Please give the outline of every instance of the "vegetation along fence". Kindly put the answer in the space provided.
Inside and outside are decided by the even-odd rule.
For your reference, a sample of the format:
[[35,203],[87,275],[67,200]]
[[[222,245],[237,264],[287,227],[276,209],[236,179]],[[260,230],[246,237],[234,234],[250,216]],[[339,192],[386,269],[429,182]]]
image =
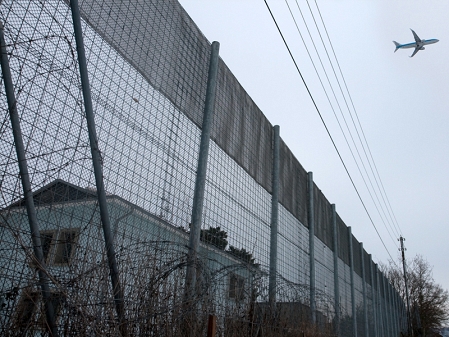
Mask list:
[[219,57],[219,43],[210,43],[176,0],[119,1],[3,0],[0,4],[2,82],[1,86],[0,155],[0,335],[8,336],[137,336],[205,336],[209,314],[217,317],[217,336],[275,336],[322,335],[355,336],[394,336],[406,328],[404,304],[331,205],[279,136],[279,126],[272,126]]

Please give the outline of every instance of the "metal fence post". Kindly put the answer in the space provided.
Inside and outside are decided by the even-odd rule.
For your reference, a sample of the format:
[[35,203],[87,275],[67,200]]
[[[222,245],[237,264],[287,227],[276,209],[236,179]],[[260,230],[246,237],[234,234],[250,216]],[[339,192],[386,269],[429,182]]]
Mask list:
[[339,247],[338,244],[338,236],[337,223],[336,208],[335,204],[332,204],[332,215],[333,237],[333,246],[334,250],[333,254],[334,262],[334,290],[335,302],[334,300],[335,306],[335,324],[334,331],[337,337],[340,335],[340,298],[339,279],[338,256]]
[[364,327],[365,337],[369,337],[368,319],[367,300],[366,281],[365,268],[364,253],[363,244],[364,243],[360,242],[361,257],[362,277],[362,281],[363,301],[364,321]]
[[397,303],[398,309],[398,324],[399,334],[402,333],[403,329],[403,314],[402,299],[399,293],[400,292],[396,292]]
[[393,306],[394,318],[395,336],[399,336],[399,320],[397,302],[396,291],[394,287],[392,285],[392,290]]
[[51,296],[44,257],[42,249],[41,241],[37,217],[33,197],[32,189],[28,169],[20,124],[20,120],[17,108],[17,103],[14,90],[9,63],[4,35],[4,27],[2,21],[0,24],[1,65],[3,78],[12,128],[15,146],[18,160],[19,172],[22,184],[29,225],[30,225],[31,238],[33,246],[34,256],[38,270],[39,282],[42,294],[42,298],[44,303],[46,318],[51,336],[56,337],[57,331],[53,304],[51,300]]
[[391,331],[391,335],[394,336],[395,336],[395,328],[396,324],[394,314],[394,309],[392,289],[390,282],[387,280],[389,292],[389,301],[390,313]]
[[402,325],[402,331],[408,331],[408,315],[406,305],[401,297],[401,301]]
[[397,335],[400,335],[402,329],[401,324],[402,319],[401,314],[401,307],[398,293],[396,289],[394,289],[395,299],[396,314],[397,324]]
[[387,286],[388,290],[388,296],[389,312],[390,332],[391,336],[394,336],[394,325],[395,327],[394,316],[393,307],[392,296],[391,285],[388,279],[386,279]]
[[373,265],[372,256],[373,255],[369,254],[370,268],[371,289],[372,303],[372,311],[373,316],[372,320],[373,324],[373,336],[377,336],[377,320],[376,301],[376,296],[374,282],[374,272]]
[[394,332],[395,336],[399,336],[399,321],[398,312],[396,291],[392,285],[391,288],[392,296],[393,310],[394,328]]
[[404,330],[404,311],[403,302],[401,297],[398,293],[397,297],[398,297],[399,315],[399,328],[401,334]]
[[383,318],[383,324],[384,336],[388,337],[388,330],[389,326],[387,308],[387,300],[386,291],[385,280],[384,276],[382,272],[380,272],[381,282],[382,282],[383,296],[383,303],[382,312],[384,313]]
[[386,332],[387,336],[391,336],[392,334],[392,329],[391,310],[391,300],[389,290],[389,283],[384,274],[383,277],[385,295],[385,303],[386,325],[387,327]]
[[350,271],[351,293],[351,297],[352,315],[352,319],[353,325],[352,323],[353,331],[353,337],[357,337],[357,328],[356,305],[355,296],[354,265],[353,244],[351,227],[348,227],[349,252],[350,262]]
[[396,290],[396,296],[398,315],[398,334],[401,334],[403,330],[403,311],[401,298],[398,292]]
[[375,266],[376,274],[377,290],[377,304],[378,324],[378,330],[379,336],[384,336],[383,323],[383,319],[381,307],[382,306],[381,287],[380,281],[379,274],[380,273],[376,264]]
[[273,156],[272,179],[272,200],[271,223],[270,248],[270,263],[269,286],[269,302],[272,309],[275,309],[276,301],[276,286],[277,264],[277,240],[279,216],[279,208],[278,201],[279,203],[280,160],[280,129],[278,125],[273,127]]
[[78,59],[84,104],[93,165],[102,225],[110,274],[115,305],[120,325],[120,331],[122,335],[127,335],[127,330],[123,294],[119,278],[119,274],[111,229],[109,214],[107,205],[103,174],[101,155],[98,144],[90,87],[83,38],[80,14],[78,4],[78,0],[71,0],[70,2]]
[[207,85],[203,118],[199,153],[196,177],[194,194],[189,242],[189,248],[187,264],[186,276],[185,293],[186,299],[191,299],[195,292],[196,284],[196,261],[200,239],[202,216],[206,178],[210,136],[213,118],[215,101],[215,96],[218,72],[219,52],[219,43],[215,41],[211,46],[211,52]]
[[389,292],[389,299],[390,313],[391,331],[391,335],[394,336],[395,336],[396,325],[394,309],[394,300],[393,296],[392,289],[390,282],[387,280]]
[[314,206],[314,192],[313,173],[308,171],[308,182],[307,186],[308,198],[307,208],[308,212],[309,238],[309,246],[310,268],[310,302],[311,320],[312,324],[316,324],[316,299],[315,276],[315,269],[314,246],[315,240],[314,229],[315,225]]
[[392,337],[394,333],[394,327],[393,310],[392,299],[391,286],[389,281],[385,276],[385,281],[387,285],[388,291],[388,301],[389,313],[390,333]]

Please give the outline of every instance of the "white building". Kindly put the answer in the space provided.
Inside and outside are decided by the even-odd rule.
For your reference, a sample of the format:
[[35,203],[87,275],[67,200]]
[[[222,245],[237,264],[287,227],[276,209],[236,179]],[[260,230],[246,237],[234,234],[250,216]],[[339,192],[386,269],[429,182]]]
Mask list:
[[[98,205],[95,191],[78,187],[60,180],[56,180],[34,193],[34,198],[41,237],[42,248],[49,277],[53,303],[56,308],[58,328],[76,331],[78,325],[89,326],[92,331],[113,323],[115,315],[113,298]],[[127,319],[133,322],[136,331],[143,331],[139,324],[147,326],[169,312],[178,313],[183,296],[187,247],[189,235],[185,230],[172,226],[160,218],[114,195],[107,195],[107,201],[121,283],[123,289]],[[43,329],[45,321],[42,305],[36,262],[33,257],[28,219],[22,200],[1,211],[0,241],[2,249],[0,256],[0,287],[2,306],[0,313],[0,335],[7,331],[38,331]],[[198,291],[201,296],[201,307],[217,311],[235,308],[237,303],[249,300],[254,276],[258,269],[211,245],[201,242],[199,268],[201,272],[197,279]]]

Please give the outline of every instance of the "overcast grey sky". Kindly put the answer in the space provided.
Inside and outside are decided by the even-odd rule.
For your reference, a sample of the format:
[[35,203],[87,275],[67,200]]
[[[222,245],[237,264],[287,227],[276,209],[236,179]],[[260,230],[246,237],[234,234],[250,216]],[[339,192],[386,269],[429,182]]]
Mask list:
[[[373,221],[392,256],[397,258],[397,238],[400,233],[406,238],[407,256],[423,255],[434,268],[434,277],[445,289],[449,289],[448,247],[449,229],[449,86],[448,82],[449,28],[447,21],[449,1],[370,1],[340,0],[316,1],[324,22],[355,108],[356,116],[341,78],[340,82],[346,97],[345,101],[328,60],[326,52],[333,58],[333,52],[329,43],[314,0],[308,1],[326,43],[324,48],[306,0],[288,2],[330,98],[329,103],[284,0],[268,0],[269,5],[284,34],[315,101],[333,137]],[[339,214],[375,261],[387,261],[389,257],[352,185],[274,24],[263,0],[179,0],[209,41],[220,41],[220,55],[249,94],[273,125],[280,125],[281,136],[306,170],[314,172],[314,180],[330,202],[335,203]],[[338,107],[338,103],[356,140],[357,132],[352,126],[350,110],[355,121],[360,121],[376,166],[389,200],[380,206],[384,198],[377,188],[375,177],[366,175],[363,165],[371,172],[368,162],[358,164],[371,191],[371,198],[338,125],[331,104],[345,129],[344,120]],[[409,58],[414,49],[398,50],[395,54],[392,39],[404,44],[413,41],[410,27],[423,39],[438,38],[440,42]],[[307,26],[310,31],[336,95],[335,100],[311,40],[308,35]],[[389,203],[394,214],[382,207]],[[298,9],[298,4],[305,19],[306,26]],[[363,147],[357,145],[363,159]],[[376,192],[380,201],[376,209]],[[351,137],[346,129],[347,137],[351,145]],[[335,72],[340,73],[334,60]],[[357,150],[352,148],[357,159]],[[370,178],[374,188],[370,188]]]

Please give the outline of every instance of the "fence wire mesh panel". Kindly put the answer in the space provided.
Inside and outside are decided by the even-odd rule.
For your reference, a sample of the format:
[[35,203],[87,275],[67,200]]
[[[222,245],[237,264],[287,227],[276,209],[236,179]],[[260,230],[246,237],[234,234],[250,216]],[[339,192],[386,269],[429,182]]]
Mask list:
[[[3,25],[6,51],[2,56],[9,64],[16,102],[13,108],[7,104],[8,85],[5,74],[1,81],[0,166],[0,334],[7,336],[31,336],[50,335],[54,324],[56,334],[64,336],[197,336],[206,334],[209,314],[217,316],[217,334],[221,336],[296,336],[304,334],[322,336],[353,336],[355,321],[359,336],[365,336],[364,298],[367,302],[369,335],[373,337],[375,330],[389,336],[395,333],[393,317],[404,318],[403,302],[395,307],[381,274],[371,275],[369,257],[365,254],[366,295],[363,290],[360,245],[353,237],[354,285],[351,281],[348,228],[337,214],[336,248],[333,235],[332,207],[318,187],[312,183],[313,199],[307,188],[308,174],[284,142],[280,141],[279,177],[273,176],[273,127],[242,87],[223,61],[219,60],[214,110],[197,253],[193,262],[195,287],[187,287],[187,269],[192,266],[188,257],[192,239],[192,215],[208,79],[211,45],[177,1],[112,1],[84,0],[79,3],[96,133],[97,138],[93,140],[81,78],[71,6],[66,0],[28,1],[3,0],[0,4],[0,20]],[[19,129],[11,124],[12,111],[17,108],[32,191],[24,191],[13,134]],[[102,174],[99,181],[94,170],[95,150],[100,152]],[[274,179],[279,181],[279,207],[272,207]],[[314,211],[313,240],[309,240],[309,203]],[[35,207],[38,230],[32,231],[29,204]],[[355,292],[356,317],[353,317],[352,288]],[[273,241],[271,227],[276,218],[277,232]],[[274,279],[276,296],[268,294]],[[336,288],[341,295],[337,302],[335,297]],[[269,263],[275,256],[275,269]],[[334,266],[334,253],[339,262]],[[117,284],[113,279],[117,268]]]

